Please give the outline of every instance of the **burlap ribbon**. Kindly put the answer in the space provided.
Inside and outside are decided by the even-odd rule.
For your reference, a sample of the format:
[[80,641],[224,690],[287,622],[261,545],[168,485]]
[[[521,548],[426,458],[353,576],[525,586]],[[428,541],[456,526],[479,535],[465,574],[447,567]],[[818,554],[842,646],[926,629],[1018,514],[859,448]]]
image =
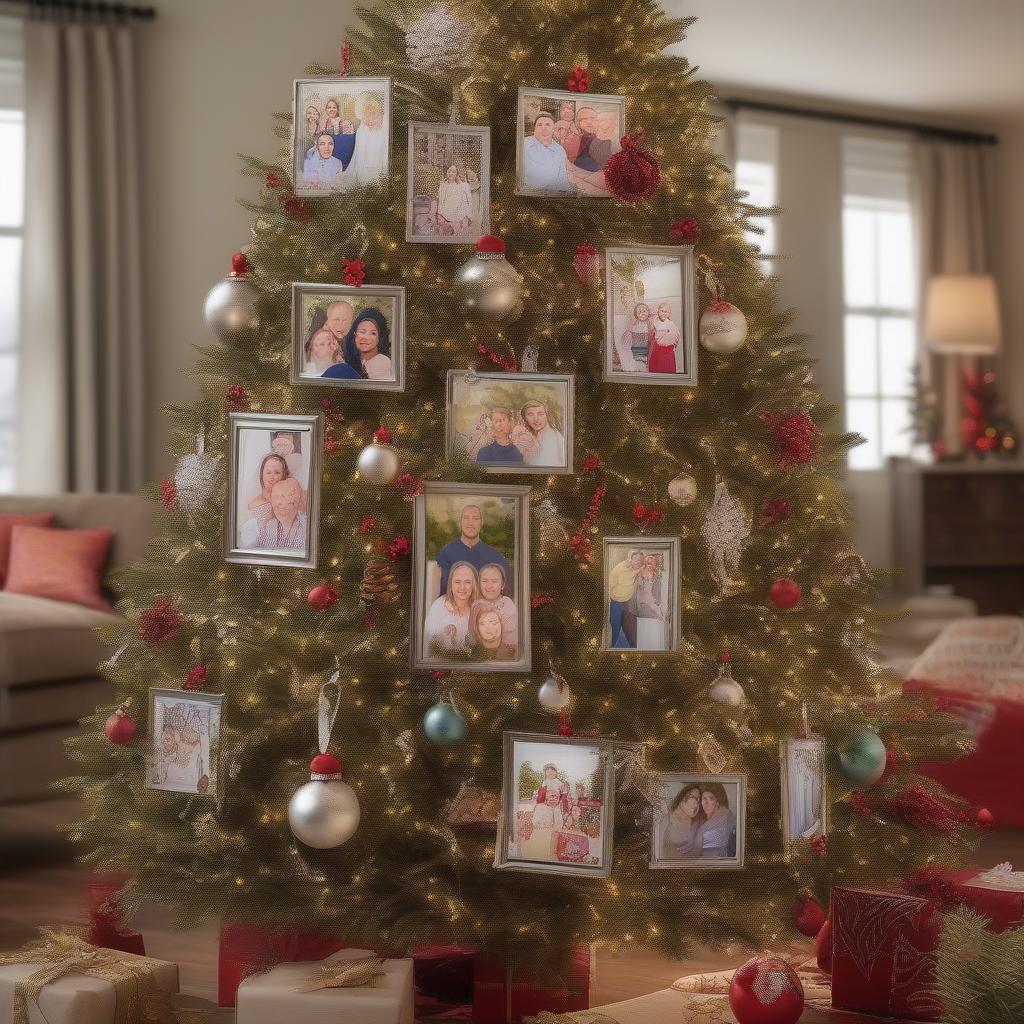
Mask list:
[[617,1020],[605,1014],[589,1010],[583,1010],[564,1013],[556,1013],[549,1011],[544,1011],[533,1017],[525,1018],[524,1023],[537,1024],[620,1024]]
[[86,942],[79,930],[40,928],[40,937],[14,953],[0,955],[0,966],[40,963],[40,967],[27,977],[16,983],[12,1024],[29,1024],[28,1008],[31,1002],[38,1004],[39,996],[45,986],[70,974],[99,978],[110,983],[115,991],[115,1024],[163,1024],[171,1019],[169,993],[164,992],[156,985],[151,968],[145,958],[93,946]]
[[377,979],[384,976],[382,958],[371,955],[366,957],[339,960],[327,965],[321,965],[318,975],[294,989],[295,992],[309,992],[328,988],[373,987]]

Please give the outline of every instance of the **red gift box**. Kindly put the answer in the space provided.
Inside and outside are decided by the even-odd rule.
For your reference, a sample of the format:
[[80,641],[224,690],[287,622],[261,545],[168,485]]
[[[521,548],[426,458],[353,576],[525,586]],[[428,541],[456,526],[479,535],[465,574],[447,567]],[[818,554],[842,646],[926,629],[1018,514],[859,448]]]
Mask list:
[[144,937],[138,932],[124,929],[119,899],[126,877],[114,875],[97,875],[90,879],[88,887],[88,903],[89,931],[87,940],[91,945],[145,956]]
[[472,1020],[477,1024],[519,1024],[523,1017],[536,1015],[544,1011],[555,1013],[567,1013],[588,1008],[590,984],[594,974],[592,947],[579,947],[573,953],[563,987],[555,989],[545,987],[532,978],[518,975],[507,975],[505,962],[500,958],[481,956],[476,962],[474,983]]
[[1024,872],[1013,872],[1010,864],[1004,864],[984,872],[969,872],[954,877],[956,902],[962,903],[989,919],[991,929],[997,933],[1024,924]]

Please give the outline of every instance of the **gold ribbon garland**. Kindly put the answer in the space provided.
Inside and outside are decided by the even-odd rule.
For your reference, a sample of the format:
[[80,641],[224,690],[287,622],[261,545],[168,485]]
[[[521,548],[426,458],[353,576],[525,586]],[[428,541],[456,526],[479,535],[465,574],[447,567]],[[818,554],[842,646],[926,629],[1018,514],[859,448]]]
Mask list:
[[110,983],[115,991],[115,1024],[161,1024],[171,1019],[169,994],[159,988],[153,978],[152,968],[145,958],[93,946],[84,940],[79,930],[40,928],[40,937],[16,952],[0,956],[0,966],[20,965],[39,963],[40,967],[27,977],[15,983],[13,1024],[29,1024],[28,1008],[31,1001],[38,1005],[39,996],[46,985],[72,974],[102,979]]
[[617,1020],[605,1014],[589,1010],[583,1010],[565,1013],[556,1013],[549,1011],[543,1011],[534,1017],[526,1018],[531,1024],[620,1024]]
[[297,987],[294,992],[310,992],[330,988],[374,987],[376,980],[384,975],[382,958],[372,955],[364,957],[338,961],[325,966],[321,965],[319,975]]

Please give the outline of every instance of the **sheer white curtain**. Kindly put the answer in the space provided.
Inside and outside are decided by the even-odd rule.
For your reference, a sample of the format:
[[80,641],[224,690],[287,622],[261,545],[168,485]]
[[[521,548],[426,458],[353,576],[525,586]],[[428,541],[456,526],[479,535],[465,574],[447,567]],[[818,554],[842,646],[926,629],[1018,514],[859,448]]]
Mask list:
[[31,20],[25,26],[26,165],[27,181],[19,401],[24,428],[19,434],[17,489],[32,492],[133,490],[144,481],[146,416],[140,261],[141,246],[136,65],[132,30],[125,25]]

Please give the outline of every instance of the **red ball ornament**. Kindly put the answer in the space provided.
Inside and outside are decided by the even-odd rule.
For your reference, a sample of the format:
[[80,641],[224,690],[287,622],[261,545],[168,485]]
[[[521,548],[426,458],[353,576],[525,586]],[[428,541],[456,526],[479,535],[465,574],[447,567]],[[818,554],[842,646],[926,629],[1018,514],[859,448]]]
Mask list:
[[815,945],[816,960],[819,968],[826,973],[831,973],[832,967],[832,928],[830,919],[826,919],[817,935]]
[[767,954],[752,958],[735,972],[729,988],[729,1005],[739,1024],[796,1024],[804,1009],[804,993],[802,985],[794,969],[780,957]]
[[987,808],[980,808],[977,813],[976,818],[976,822],[979,828],[986,829],[994,829],[996,825],[996,821],[994,816]]
[[314,608],[318,610],[322,610],[327,608],[338,600],[338,591],[332,584],[320,584],[310,590],[307,597],[308,603]]
[[638,145],[644,130],[638,129],[621,139],[621,150],[609,159],[605,168],[605,179],[609,189],[616,198],[627,203],[637,203],[652,196],[657,189],[661,178],[660,167],[655,157],[646,149]]
[[812,938],[817,936],[825,922],[826,916],[820,904],[807,892],[800,892],[792,908],[792,918],[794,926],[801,934]]
[[114,745],[125,746],[132,742],[137,730],[137,724],[135,720],[128,712],[129,703],[126,702],[107,718],[104,727],[104,732],[108,740]]
[[768,593],[770,599],[779,609],[790,609],[797,605],[801,599],[802,591],[799,585],[793,579],[783,578],[771,583]]

